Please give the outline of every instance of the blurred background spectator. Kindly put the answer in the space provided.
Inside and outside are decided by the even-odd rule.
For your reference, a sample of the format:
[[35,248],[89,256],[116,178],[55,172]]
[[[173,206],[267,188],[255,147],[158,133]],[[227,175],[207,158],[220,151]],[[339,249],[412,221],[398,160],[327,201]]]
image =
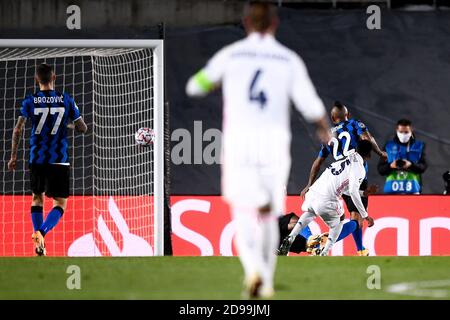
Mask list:
[[446,171],[443,175],[444,183],[445,187],[444,192],[443,194],[448,195],[450,195],[450,171]]
[[422,190],[422,182],[421,175],[427,168],[427,164],[425,156],[425,143],[416,139],[413,132],[411,120],[402,119],[397,122],[396,133],[395,137],[384,145],[384,150],[387,154],[387,159],[380,158],[378,165],[378,171],[381,175],[386,176],[386,181],[384,187],[384,193],[391,194],[420,194]]

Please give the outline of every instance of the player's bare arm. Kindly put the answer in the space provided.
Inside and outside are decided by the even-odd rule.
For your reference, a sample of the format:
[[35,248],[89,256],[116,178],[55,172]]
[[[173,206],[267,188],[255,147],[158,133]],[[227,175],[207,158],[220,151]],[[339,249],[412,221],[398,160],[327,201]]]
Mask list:
[[26,118],[21,116],[20,115],[13,131],[12,140],[12,146],[11,157],[8,163],[8,169],[11,170],[15,170],[16,166],[18,147],[19,146],[23,130],[26,122]]
[[76,132],[83,133],[83,134],[87,132],[88,129],[86,124],[82,118],[81,116],[80,118],[76,120],[72,123],[69,123],[67,126],[68,129],[75,130]]
[[378,145],[374,137],[367,131],[366,131],[362,133],[361,136],[362,139],[370,141],[372,143],[373,151],[378,155],[383,158],[387,159],[387,155],[386,152],[382,151]]
[[83,133],[83,134],[86,133],[88,129],[87,126],[82,117],[81,117],[74,121],[74,128],[76,132]]
[[331,139],[332,138],[330,130],[330,125],[327,117],[325,116],[324,116],[315,122],[317,135],[320,140],[323,144],[328,144],[328,143]]
[[305,195],[308,191],[310,187],[314,182],[317,178],[318,175],[320,171],[320,169],[325,160],[325,158],[318,156],[313,163],[311,168],[309,177],[307,185],[304,188],[301,192],[300,194],[303,199]]
[[[330,127],[328,119],[325,116],[315,122],[317,130],[317,135],[323,144],[328,144],[332,137],[330,131]],[[310,186],[313,184],[317,177],[321,167],[326,158],[318,157],[313,163],[311,168],[307,186],[301,191],[300,194],[303,198],[308,191]]]
[[379,186],[375,184],[371,184],[373,185],[369,185],[366,190],[363,191],[363,196],[366,197],[372,194],[374,194],[378,193],[379,189]]
[[367,221],[368,225],[368,227],[372,227],[374,225],[374,221],[372,217],[368,216],[364,219]]

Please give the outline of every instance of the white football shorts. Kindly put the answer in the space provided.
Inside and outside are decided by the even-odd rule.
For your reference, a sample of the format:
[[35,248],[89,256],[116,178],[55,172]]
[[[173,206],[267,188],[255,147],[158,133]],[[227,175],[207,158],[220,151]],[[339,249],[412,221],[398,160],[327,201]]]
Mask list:
[[254,208],[259,208],[270,205],[274,214],[278,216],[285,213],[286,185],[291,165],[285,164],[280,164],[276,168],[272,167],[242,166],[222,164],[222,191],[226,201],[230,203],[230,205],[235,206]]
[[333,199],[317,193],[317,192],[311,190],[306,193],[304,201],[301,208],[303,212],[309,212],[313,213],[317,216],[320,216],[325,223],[331,228],[335,227],[340,221],[340,217],[344,214],[344,210],[341,203],[340,199]]

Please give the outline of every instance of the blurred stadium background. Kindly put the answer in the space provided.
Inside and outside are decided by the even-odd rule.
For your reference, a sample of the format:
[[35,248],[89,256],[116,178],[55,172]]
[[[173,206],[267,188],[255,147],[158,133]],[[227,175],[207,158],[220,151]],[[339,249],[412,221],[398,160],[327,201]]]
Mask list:
[[[426,142],[429,167],[423,176],[425,194],[443,194],[442,174],[449,169],[450,149],[450,137],[447,124],[450,115],[448,85],[450,78],[450,63],[448,59],[450,27],[448,23],[450,12],[447,1],[367,1],[287,0],[274,2],[280,4],[281,26],[277,35],[281,41],[301,54],[307,65],[312,78],[327,108],[337,99],[348,105],[354,117],[363,120],[381,145],[393,136],[396,121],[404,116],[411,119],[419,139]],[[170,103],[171,131],[184,127],[192,132],[194,121],[202,121],[203,132],[210,128],[221,128],[221,100],[217,98],[219,93],[202,101],[188,100],[184,93],[184,86],[190,73],[198,68],[216,51],[224,45],[243,37],[244,31],[239,23],[244,1],[137,1],[42,1],[38,4],[32,1],[21,0],[13,2],[0,1],[0,38],[158,38],[157,24],[164,20],[166,27],[166,54],[167,96]],[[219,165],[172,165],[171,194],[220,194]],[[296,194],[306,181],[310,164],[317,154],[318,146],[308,125],[295,115],[292,120],[293,135],[293,162],[288,193]],[[70,4],[78,4],[82,9],[82,30],[68,30],[65,26],[66,19],[65,8]],[[381,30],[367,30],[365,8],[370,4],[378,4],[382,9]],[[377,174],[375,158],[370,164],[370,181],[383,185],[384,179]]]
[[[427,144],[428,169],[423,176],[424,196],[379,196],[373,197],[371,209],[378,218],[392,217],[407,220],[407,225],[393,225],[399,220],[392,220],[372,243],[378,255],[414,255],[425,254],[450,255],[450,199],[440,196],[444,188],[442,174],[450,168],[450,136],[448,126],[450,118],[450,58],[450,9],[448,1],[438,0],[423,1],[303,0],[273,1],[280,7],[281,25],[277,35],[280,41],[299,53],[305,61],[317,90],[328,108],[337,99],[348,106],[353,116],[365,122],[380,145],[393,136],[397,119],[406,117],[412,120],[418,138]],[[12,1],[0,1],[0,38],[112,38],[150,39],[159,37],[158,23],[165,22],[166,92],[170,108],[170,130],[187,129],[195,139],[194,121],[202,121],[202,133],[211,128],[220,129],[222,118],[220,92],[200,101],[187,99],[184,89],[188,77],[222,46],[245,36],[240,21],[244,1],[210,0],[125,1],[89,0],[69,1],[43,0],[38,2],[30,0]],[[170,190],[172,197],[173,251],[174,255],[228,255],[233,253],[230,240],[228,211],[220,198],[220,168],[218,164],[209,165],[203,163],[170,165]],[[292,146],[293,162],[287,193],[293,195],[288,201],[288,209],[298,213],[299,204],[297,194],[307,181],[310,165],[317,154],[319,147],[311,128],[297,113],[292,118],[293,141]],[[66,7],[72,4],[80,5],[82,11],[81,30],[69,30],[65,27],[67,18]],[[381,7],[381,30],[368,30],[366,9],[371,3]],[[377,159],[372,159],[369,165],[369,180],[383,186],[384,179],[376,171]],[[186,200],[207,201],[208,212],[200,212]],[[2,129],[5,137],[0,144],[7,143],[14,124],[12,120]],[[345,242],[338,254],[353,252],[352,244]],[[13,175],[4,169],[1,173],[3,181],[11,182]],[[427,227],[422,220],[436,218],[434,225]],[[81,180],[87,194],[91,187],[88,181]],[[5,194],[13,194],[12,186],[4,185]],[[83,113],[91,114],[89,100]],[[171,141],[171,146],[177,145],[179,141]],[[204,147],[209,143],[201,142]],[[191,141],[192,150],[195,142]]]

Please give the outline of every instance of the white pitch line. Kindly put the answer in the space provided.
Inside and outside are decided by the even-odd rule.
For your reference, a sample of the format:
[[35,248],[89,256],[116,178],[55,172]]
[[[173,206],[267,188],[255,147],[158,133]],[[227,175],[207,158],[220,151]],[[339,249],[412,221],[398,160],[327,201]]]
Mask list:
[[391,293],[422,297],[441,298],[445,298],[449,296],[450,289],[435,289],[438,288],[450,286],[450,278],[445,280],[420,281],[418,282],[407,282],[390,285],[386,290],[386,291]]

